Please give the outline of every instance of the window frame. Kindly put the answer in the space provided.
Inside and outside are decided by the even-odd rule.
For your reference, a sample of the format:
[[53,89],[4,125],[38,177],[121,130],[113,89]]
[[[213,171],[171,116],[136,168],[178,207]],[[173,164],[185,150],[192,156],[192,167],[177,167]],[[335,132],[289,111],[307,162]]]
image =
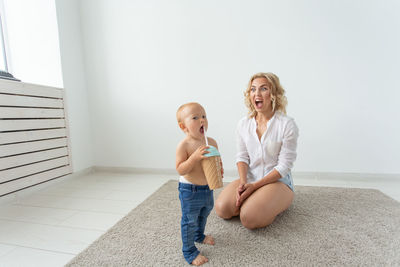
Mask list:
[[5,16],[4,0],[0,0],[0,56],[3,60],[4,64],[4,66],[0,66],[0,78],[3,79],[14,80],[19,81],[21,80],[17,79],[11,74],[12,70],[10,56],[10,52],[7,32],[6,15]]

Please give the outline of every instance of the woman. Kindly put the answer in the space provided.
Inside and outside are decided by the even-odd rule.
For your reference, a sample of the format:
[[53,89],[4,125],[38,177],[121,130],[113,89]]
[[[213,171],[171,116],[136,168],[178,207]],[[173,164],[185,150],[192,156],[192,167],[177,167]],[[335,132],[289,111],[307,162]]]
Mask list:
[[276,216],[290,206],[294,196],[291,169],[296,158],[296,153],[298,133],[298,129],[293,119],[286,115],[286,109],[287,101],[278,77],[272,73],[259,73],[252,76],[245,92],[245,102],[249,110],[249,115],[239,121],[237,129],[237,151],[236,162],[240,178],[232,182],[221,192],[215,204],[216,212],[221,218],[228,219],[240,215],[240,219],[245,228],[254,229],[264,227],[272,223]]

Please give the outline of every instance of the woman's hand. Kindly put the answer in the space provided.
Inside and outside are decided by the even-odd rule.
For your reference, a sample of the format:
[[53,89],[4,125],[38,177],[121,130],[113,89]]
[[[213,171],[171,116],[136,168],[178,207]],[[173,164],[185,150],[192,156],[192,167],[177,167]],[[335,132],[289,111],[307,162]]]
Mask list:
[[244,183],[240,183],[238,187],[237,186],[236,199],[236,206],[239,207],[240,205],[240,204],[239,200],[242,193],[244,189]]
[[236,202],[236,206],[239,207],[243,204],[244,200],[248,198],[256,189],[255,185],[252,183],[248,183],[244,184],[240,184],[237,189]]

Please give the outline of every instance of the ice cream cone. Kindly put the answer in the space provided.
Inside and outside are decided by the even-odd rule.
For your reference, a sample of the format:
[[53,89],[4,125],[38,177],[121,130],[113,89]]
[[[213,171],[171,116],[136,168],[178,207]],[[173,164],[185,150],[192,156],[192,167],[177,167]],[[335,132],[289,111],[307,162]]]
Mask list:
[[212,146],[211,145],[209,149],[210,153],[204,155],[208,158],[203,159],[201,162],[202,167],[207,180],[208,185],[211,190],[219,188],[223,186],[222,177],[222,170],[220,154],[216,148]]

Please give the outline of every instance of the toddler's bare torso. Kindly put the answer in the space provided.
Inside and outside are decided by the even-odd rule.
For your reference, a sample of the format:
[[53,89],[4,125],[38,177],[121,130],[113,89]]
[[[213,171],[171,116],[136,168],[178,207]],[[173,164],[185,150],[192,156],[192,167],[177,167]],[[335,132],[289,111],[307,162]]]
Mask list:
[[[207,185],[207,181],[203,170],[201,165],[201,161],[198,161],[193,168],[188,174],[184,175],[185,179],[186,179],[190,182],[197,185]],[[187,141],[187,150],[188,158],[195,152],[197,148],[203,145],[205,145],[201,142],[196,140],[189,140],[191,141]]]
[[[200,185],[205,185],[207,184],[207,180],[205,175],[204,174],[203,167],[201,167],[201,161],[197,162],[193,168],[189,173],[184,176],[186,180],[187,180],[193,184]],[[196,140],[187,140],[186,143],[187,144],[186,148],[186,152],[188,155],[188,159],[196,150],[196,149],[200,147],[200,146],[204,146],[204,143],[200,141]],[[217,147],[217,144],[214,139],[210,138],[207,138],[209,145],[211,145]]]

